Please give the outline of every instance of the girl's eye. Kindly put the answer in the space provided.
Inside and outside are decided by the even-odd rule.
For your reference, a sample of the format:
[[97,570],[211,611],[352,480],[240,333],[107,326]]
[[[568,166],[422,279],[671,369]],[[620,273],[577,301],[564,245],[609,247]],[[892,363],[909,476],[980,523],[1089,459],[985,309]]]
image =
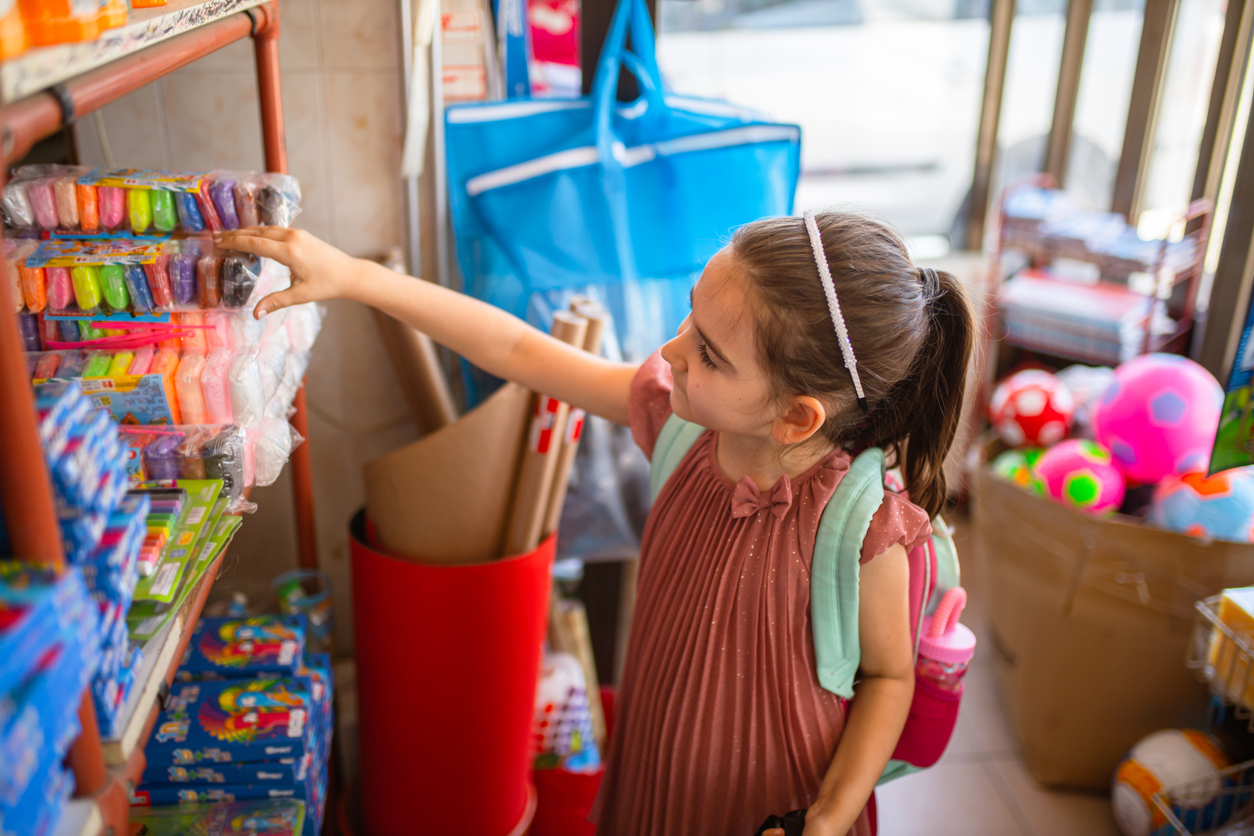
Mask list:
[[703,364],[712,369],[718,368],[712,360],[707,349],[706,345],[702,343],[698,343],[697,348]]

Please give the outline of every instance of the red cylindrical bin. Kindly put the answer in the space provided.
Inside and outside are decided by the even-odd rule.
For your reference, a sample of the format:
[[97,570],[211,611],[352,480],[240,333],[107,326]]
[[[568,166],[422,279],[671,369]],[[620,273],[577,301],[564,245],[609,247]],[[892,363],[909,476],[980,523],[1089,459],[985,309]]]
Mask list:
[[545,632],[555,544],[553,536],[532,553],[488,563],[463,566],[426,565],[390,556],[368,536],[364,510],[351,523],[355,641],[356,645],[363,825],[369,836],[402,836],[438,830],[469,836],[508,836],[525,830],[534,811],[535,795],[530,783],[533,710]]

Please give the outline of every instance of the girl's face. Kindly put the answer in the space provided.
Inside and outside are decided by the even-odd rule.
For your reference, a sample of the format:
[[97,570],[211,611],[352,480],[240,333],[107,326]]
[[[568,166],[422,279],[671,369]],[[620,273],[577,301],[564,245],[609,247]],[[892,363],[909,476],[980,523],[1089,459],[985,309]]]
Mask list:
[[674,385],[670,400],[672,408],[680,418],[719,432],[745,436],[769,437],[779,409],[772,409],[768,377],[758,361],[746,291],[735,260],[729,249],[725,248],[711,258],[691,294],[692,312],[680,326],[677,336],[661,347],[662,357],[672,366]]

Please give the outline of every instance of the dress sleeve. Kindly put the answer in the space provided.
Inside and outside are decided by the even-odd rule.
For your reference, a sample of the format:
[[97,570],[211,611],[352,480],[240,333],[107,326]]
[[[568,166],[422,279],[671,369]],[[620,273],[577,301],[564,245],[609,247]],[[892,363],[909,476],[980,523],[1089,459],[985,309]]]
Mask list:
[[650,460],[658,436],[671,413],[670,395],[674,385],[670,365],[661,357],[660,350],[649,357],[640,367],[631,384],[628,413],[629,425],[636,443]]
[[909,552],[918,545],[922,545],[932,532],[930,521],[925,511],[894,491],[886,488],[883,502],[873,517],[862,547],[860,562],[864,563],[896,544],[900,544]]

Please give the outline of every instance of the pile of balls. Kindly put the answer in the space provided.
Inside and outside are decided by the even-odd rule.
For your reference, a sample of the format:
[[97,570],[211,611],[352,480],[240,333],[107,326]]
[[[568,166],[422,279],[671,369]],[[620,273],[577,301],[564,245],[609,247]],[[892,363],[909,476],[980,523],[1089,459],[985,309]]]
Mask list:
[[1108,515],[1123,507],[1129,486],[1155,486],[1147,512],[1148,521],[1167,529],[1201,537],[1242,541],[1254,540],[1254,468],[1237,468],[1207,477],[1206,472],[1223,401],[1222,388],[1210,373],[1188,358],[1167,354],[1150,354],[1133,359],[1112,370],[1074,366],[1055,374],[1040,370],[1019,371],[998,384],[989,405],[989,420],[1002,440],[1012,448],[993,461],[993,472],[1025,489],[1093,515]]

